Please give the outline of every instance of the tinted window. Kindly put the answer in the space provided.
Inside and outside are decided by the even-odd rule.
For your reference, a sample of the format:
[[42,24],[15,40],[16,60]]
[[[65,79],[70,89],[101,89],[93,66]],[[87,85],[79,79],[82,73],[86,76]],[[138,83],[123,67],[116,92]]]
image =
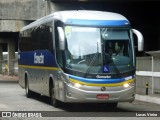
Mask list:
[[52,23],[49,23],[42,25],[26,30],[20,33],[20,38],[19,47],[21,51],[26,51],[41,50],[51,50],[49,51],[53,52],[53,41],[52,32],[53,30]]
[[33,48],[32,39],[31,41],[32,38],[30,32],[32,31],[30,29],[25,31],[24,31],[20,33],[19,45],[19,49],[22,51],[31,51],[31,48]]

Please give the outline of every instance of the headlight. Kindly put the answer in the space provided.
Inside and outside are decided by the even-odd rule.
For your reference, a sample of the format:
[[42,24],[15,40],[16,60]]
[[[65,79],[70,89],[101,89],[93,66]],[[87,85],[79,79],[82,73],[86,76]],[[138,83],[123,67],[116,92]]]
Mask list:
[[135,86],[135,76],[129,76],[125,78],[126,83],[125,83],[122,85],[126,88],[133,86]]
[[125,83],[123,86],[126,88],[128,88],[130,86],[129,83]]
[[78,83],[74,83],[74,86],[78,88],[82,86],[82,85]]
[[82,84],[75,82],[70,82],[72,86],[76,87],[77,88],[81,87],[82,85]]
[[133,82],[131,83],[125,83],[122,85],[126,88],[133,86],[135,86],[135,83]]

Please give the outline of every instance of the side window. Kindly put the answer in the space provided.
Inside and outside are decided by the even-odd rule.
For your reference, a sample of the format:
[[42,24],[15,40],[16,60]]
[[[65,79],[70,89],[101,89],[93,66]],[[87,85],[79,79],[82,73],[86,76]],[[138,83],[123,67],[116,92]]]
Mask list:
[[31,37],[32,35],[32,44],[33,46],[32,51],[35,50],[39,50],[39,48],[41,45],[40,39],[41,37],[41,32],[40,27],[34,27],[36,28],[32,28]]
[[48,24],[50,23],[46,24],[40,27],[41,31],[40,35],[41,33],[41,35],[40,39],[41,43],[40,49],[42,50],[46,50],[46,49],[50,51],[52,54],[53,52],[53,35],[52,37],[53,33],[52,35],[53,29],[52,25],[51,27],[52,24]]
[[30,30],[26,30],[22,32],[20,32],[19,39],[19,47],[20,51],[31,51],[33,47],[32,41],[31,30],[29,29]]
[[53,52],[53,27],[52,22],[49,22],[49,23],[38,26],[24,31],[20,33],[20,38],[19,47],[21,51],[26,51],[43,50],[49,50],[52,54]]

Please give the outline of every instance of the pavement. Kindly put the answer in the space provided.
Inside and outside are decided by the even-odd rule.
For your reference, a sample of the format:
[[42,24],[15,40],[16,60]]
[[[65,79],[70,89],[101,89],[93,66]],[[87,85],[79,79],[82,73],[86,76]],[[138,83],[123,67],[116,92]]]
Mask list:
[[136,94],[135,99],[141,101],[153,103],[160,104],[160,94],[146,95],[142,95]]
[[[136,94],[135,97],[136,100],[141,101],[153,103],[160,104],[160,94],[146,95],[144,95]],[[14,76],[2,75],[0,73],[0,82],[9,81],[18,82],[19,78],[18,76]]]

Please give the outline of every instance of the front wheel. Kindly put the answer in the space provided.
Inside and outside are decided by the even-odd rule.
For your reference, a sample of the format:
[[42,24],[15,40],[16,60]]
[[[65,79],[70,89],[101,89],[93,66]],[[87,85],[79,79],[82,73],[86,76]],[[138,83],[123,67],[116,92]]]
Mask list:
[[26,77],[25,90],[27,99],[28,98],[32,97],[32,93],[33,95],[32,91],[29,90],[29,83],[27,78]]
[[55,107],[59,107],[60,105],[60,101],[57,100],[55,96],[55,93],[54,86],[51,90],[51,104]]

